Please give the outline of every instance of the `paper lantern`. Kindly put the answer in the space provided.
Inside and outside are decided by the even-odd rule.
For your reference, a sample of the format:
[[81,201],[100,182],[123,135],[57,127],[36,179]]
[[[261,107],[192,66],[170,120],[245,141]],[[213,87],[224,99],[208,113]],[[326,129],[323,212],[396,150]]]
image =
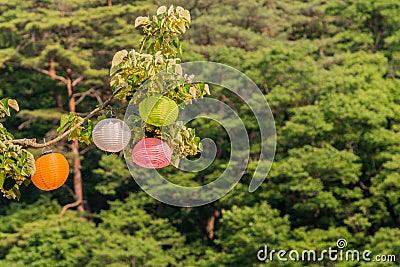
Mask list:
[[149,124],[156,126],[164,126],[169,125],[176,121],[178,117],[178,107],[176,103],[172,100],[164,96],[160,97],[155,96],[151,96],[143,100],[139,105],[139,114],[141,118]]
[[50,151],[45,153],[35,162],[36,167],[36,171],[31,179],[34,185],[41,190],[48,191],[56,189],[62,186],[66,181],[68,177],[69,173],[69,166],[67,161],[65,157],[61,154],[57,153],[53,153]]
[[98,123],[96,125],[93,130],[92,135],[94,143],[98,148],[104,151],[111,152],[118,152],[122,150],[129,143],[131,136],[131,132],[129,126],[123,121],[116,118],[111,117],[102,120]]
[[138,165],[145,168],[162,168],[167,166],[171,163],[172,151],[168,144],[160,139],[154,138],[145,138],[138,142],[135,146],[132,151],[132,160]]

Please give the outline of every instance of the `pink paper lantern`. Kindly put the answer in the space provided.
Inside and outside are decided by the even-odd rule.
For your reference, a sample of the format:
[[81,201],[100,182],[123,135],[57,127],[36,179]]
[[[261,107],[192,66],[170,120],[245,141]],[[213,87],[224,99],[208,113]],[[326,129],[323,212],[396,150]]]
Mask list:
[[160,139],[154,138],[145,138],[138,142],[135,146],[132,151],[132,160],[138,165],[145,168],[162,168],[167,166],[171,163],[172,151],[168,144]]

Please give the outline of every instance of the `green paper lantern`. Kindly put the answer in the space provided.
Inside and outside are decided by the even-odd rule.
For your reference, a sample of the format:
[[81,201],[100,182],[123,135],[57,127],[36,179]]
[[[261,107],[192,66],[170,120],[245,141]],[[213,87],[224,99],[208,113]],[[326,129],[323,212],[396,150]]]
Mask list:
[[177,104],[172,100],[164,96],[160,97],[154,96],[150,96],[142,101],[139,105],[139,113],[141,118],[149,124],[156,126],[164,126],[169,125],[176,121],[178,117],[178,113],[179,113]]

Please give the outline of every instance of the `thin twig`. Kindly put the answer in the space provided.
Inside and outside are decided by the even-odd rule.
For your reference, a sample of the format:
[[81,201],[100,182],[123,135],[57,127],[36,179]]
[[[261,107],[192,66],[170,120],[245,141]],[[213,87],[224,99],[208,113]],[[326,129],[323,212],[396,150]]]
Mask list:
[[75,104],[78,105],[88,96],[95,98],[97,98],[96,99],[100,105],[103,104],[103,101],[100,96],[98,90],[92,88],[84,92],[78,93],[73,94],[73,97],[78,97],[79,95],[79,99],[75,101]]
[[24,127],[30,124],[35,121],[33,118],[31,118],[27,120],[22,123],[17,127],[19,131],[20,130],[24,128]]
[[142,51],[147,40],[148,36],[145,36],[143,39],[140,50],[139,49],[139,53],[142,53]]
[[[93,89],[89,89],[88,91],[81,93],[80,94],[79,100],[78,98],[75,102],[75,105],[79,105],[86,97],[91,95],[91,94],[95,92],[95,90]],[[75,97],[79,94],[73,94],[73,97]]]
[[73,80],[72,85],[72,87],[75,87],[78,83],[82,81],[84,77],[82,76],[78,77],[77,79]]
[[[51,73],[47,70],[43,69],[33,66],[28,66],[17,63],[10,62],[6,62],[8,63],[4,63],[7,65],[21,67],[27,69],[29,69],[37,71],[43,74],[51,76]],[[61,76],[57,75],[54,76],[54,78],[60,81],[65,84],[67,83],[67,79]]]
[[93,110],[81,121],[68,130],[63,133],[59,135],[55,138],[45,143],[37,143],[35,138],[29,139],[26,138],[22,139],[18,139],[12,140],[12,143],[18,145],[35,148],[43,148],[54,144],[60,141],[74,131],[97,113],[104,109],[108,106],[115,96],[123,88],[119,88],[100,106],[97,108]]
[[68,185],[65,184],[61,186],[67,189],[67,190],[74,199],[76,199],[76,196],[74,192]]
[[86,147],[79,152],[79,155],[83,155],[89,151],[91,149],[95,147],[92,145],[90,145]]
[[62,217],[69,208],[72,208],[77,206],[81,204],[82,202],[82,200],[78,200],[72,203],[66,204],[67,205],[63,206],[62,211],[61,211],[59,216]]

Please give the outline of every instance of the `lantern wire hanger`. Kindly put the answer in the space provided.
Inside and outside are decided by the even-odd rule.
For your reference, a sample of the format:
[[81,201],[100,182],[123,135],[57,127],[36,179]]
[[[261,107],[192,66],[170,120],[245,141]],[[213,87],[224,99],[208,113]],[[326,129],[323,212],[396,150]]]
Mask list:
[[44,137],[43,140],[45,147],[43,147],[41,155],[45,155],[49,154],[53,152],[51,148],[48,146],[47,145],[46,139]]
[[110,110],[106,113],[106,117],[109,118],[117,118],[117,117],[112,108],[110,108]]

